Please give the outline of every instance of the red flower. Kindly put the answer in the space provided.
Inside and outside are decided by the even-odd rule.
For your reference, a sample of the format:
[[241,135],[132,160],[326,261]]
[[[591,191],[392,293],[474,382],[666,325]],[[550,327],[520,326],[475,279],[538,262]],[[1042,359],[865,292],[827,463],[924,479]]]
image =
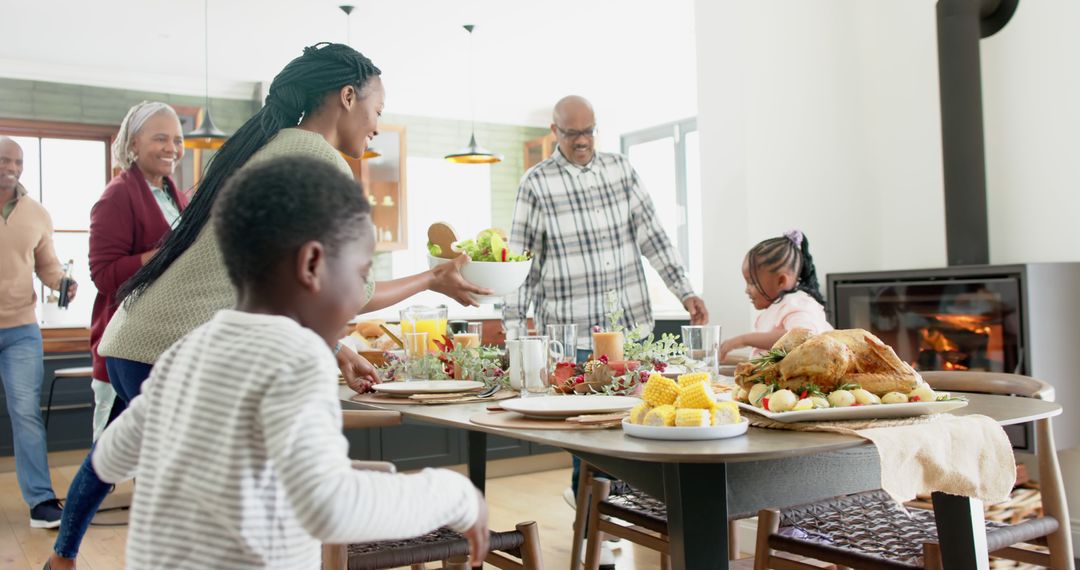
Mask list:
[[442,343],[438,340],[434,340],[435,345],[438,347],[441,352],[449,352],[453,351],[454,347],[454,343],[452,337],[445,335],[444,334]]
[[665,371],[668,366],[667,362],[658,361],[654,361],[653,366],[654,370],[661,373]]
[[650,375],[648,371],[642,370],[639,374],[640,382],[642,383],[646,383],[649,379]]
[[607,355],[601,355],[598,360],[605,365],[608,364],[609,360]]
[[580,375],[573,379],[573,383],[576,384],[574,385],[584,383],[585,379],[585,375]]

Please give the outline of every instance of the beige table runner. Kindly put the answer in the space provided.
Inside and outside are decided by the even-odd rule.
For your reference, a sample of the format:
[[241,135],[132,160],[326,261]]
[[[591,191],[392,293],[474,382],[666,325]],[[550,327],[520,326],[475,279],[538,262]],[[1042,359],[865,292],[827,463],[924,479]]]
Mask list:
[[873,442],[880,456],[882,489],[900,503],[912,500],[918,495],[938,491],[960,496],[977,498],[989,503],[1007,499],[1015,481],[1016,467],[1012,447],[1002,427],[992,418],[976,414],[961,416],[942,414],[909,418],[859,421],[805,422],[781,423],[752,412],[742,411],[753,426],[771,429],[831,432],[857,436]]

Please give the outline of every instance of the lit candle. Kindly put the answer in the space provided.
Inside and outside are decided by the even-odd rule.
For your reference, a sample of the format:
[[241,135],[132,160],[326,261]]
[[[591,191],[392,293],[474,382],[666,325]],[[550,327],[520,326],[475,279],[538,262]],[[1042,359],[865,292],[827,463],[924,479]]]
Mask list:
[[598,359],[602,356],[606,356],[609,361],[620,361],[624,360],[623,344],[624,344],[624,337],[622,332],[595,332],[592,334],[593,342],[593,355],[594,359]]

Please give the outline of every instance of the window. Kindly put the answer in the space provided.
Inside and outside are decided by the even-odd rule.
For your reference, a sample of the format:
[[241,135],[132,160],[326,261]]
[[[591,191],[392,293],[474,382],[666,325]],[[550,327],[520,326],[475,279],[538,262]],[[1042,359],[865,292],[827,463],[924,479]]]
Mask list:
[[79,284],[78,296],[65,311],[56,306],[56,295],[34,278],[39,297],[37,311],[39,322],[43,327],[84,327],[89,325],[96,291],[90,278],[88,264],[88,247],[90,210],[101,194],[109,178],[110,164],[109,146],[116,128],[112,127],[0,120],[0,135],[9,136],[22,147],[24,154],[24,168],[20,180],[30,196],[39,202],[48,210],[54,225],[54,249],[62,264],[73,260],[73,276]]
[[[699,139],[695,117],[626,134],[621,137],[621,148],[639,175],[646,190],[652,197],[659,219],[679,252],[695,290],[700,294],[703,284],[703,258],[701,217],[688,213],[701,211],[701,194],[699,164]],[[645,272],[654,311],[658,317],[684,312],[681,302],[670,292],[656,271],[646,261]]]

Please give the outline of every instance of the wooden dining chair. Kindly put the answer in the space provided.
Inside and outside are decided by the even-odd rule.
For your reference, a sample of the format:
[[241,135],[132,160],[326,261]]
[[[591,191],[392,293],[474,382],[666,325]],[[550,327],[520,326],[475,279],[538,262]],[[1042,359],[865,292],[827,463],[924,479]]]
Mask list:
[[[585,545],[585,570],[598,570],[600,553],[602,541],[608,536],[615,536],[656,551],[660,557],[660,565],[663,570],[670,569],[669,547],[667,529],[666,507],[662,501],[620,482],[617,493],[612,493],[612,480],[598,476],[595,469],[583,461],[579,477],[578,505],[574,529],[574,540],[571,557],[571,570],[578,570],[581,566],[581,551],[582,537],[587,533],[588,539]],[[728,523],[728,542],[731,561],[730,568],[737,570],[752,570],[753,558],[737,559],[739,551],[735,519]],[[835,570],[835,565],[807,560],[810,568]],[[802,560],[799,556],[785,555],[785,559]],[[628,524],[619,524],[616,519]]]
[[[809,567],[778,561],[779,552],[793,553],[856,568],[883,569],[914,568],[938,569],[942,567],[933,511],[914,508],[902,509],[884,491],[876,490],[783,509],[764,509],[759,514],[755,570],[799,568]],[[1068,511],[1049,418],[1034,421],[1039,478],[1044,516],[1010,525],[988,521],[986,527],[988,552],[993,556],[1038,565],[1057,570],[1074,570]],[[1042,380],[1014,374],[952,371],[922,372],[923,379],[936,390],[981,393],[1054,400],[1054,388]],[[1019,548],[1022,543],[1048,546],[1048,553]]]
[[[467,570],[469,549],[468,541],[460,534],[444,528],[419,537],[401,540],[383,541],[345,545],[323,545],[323,570],[372,570],[405,567],[422,570],[427,562],[441,562],[446,570]],[[534,521],[517,524],[514,531],[491,532],[485,563],[504,570],[543,570],[538,527]],[[401,421],[401,412],[382,410],[343,410],[343,428],[358,429],[399,425]],[[353,468],[393,473],[397,470],[392,463],[377,461],[353,461]]]

